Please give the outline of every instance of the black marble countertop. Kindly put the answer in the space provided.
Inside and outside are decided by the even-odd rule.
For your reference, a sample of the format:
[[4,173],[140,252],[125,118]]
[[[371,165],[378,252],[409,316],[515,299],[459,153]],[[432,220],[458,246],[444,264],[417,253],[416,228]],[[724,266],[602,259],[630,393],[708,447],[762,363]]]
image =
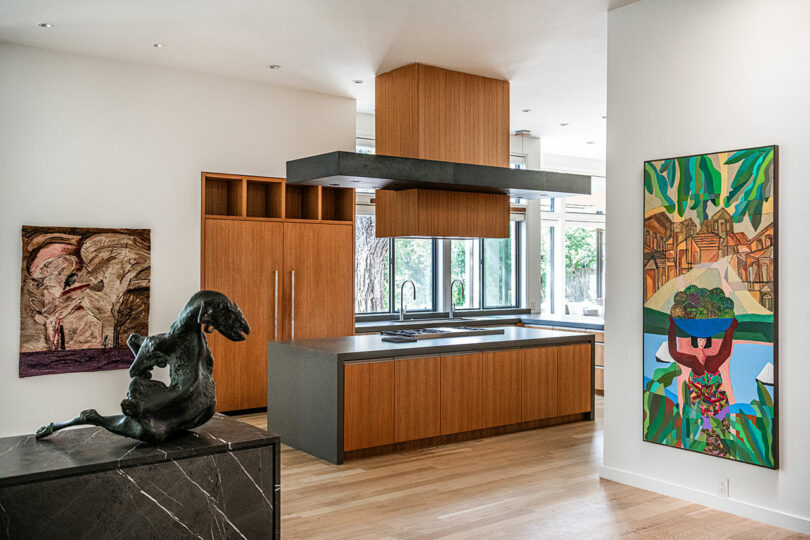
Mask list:
[[453,326],[484,326],[493,325],[532,324],[601,331],[605,330],[603,321],[594,317],[515,314],[513,315],[498,315],[465,317],[461,315],[453,319],[448,318],[426,319],[414,319],[403,321],[396,320],[357,322],[355,326],[355,333],[373,333],[397,329],[410,329]]
[[45,439],[37,441],[33,435],[0,438],[0,488],[43,480],[47,480],[169,461],[242,449],[266,446],[279,442],[279,437],[272,433],[218,414],[207,423],[157,446],[113,434],[100,427],[89,427],[59,431]]
[[525,347],[594,341],[593,334],[515,327],[504,327],[504,333],[491,335],[426,339],[408,343],[398,343],[384,342],[381,335],[363,335],[278,342],[270,342],[270,356],[276,347],[291,347],[326,353],[335,356],[338,361],[348,361],[416,355],[432,355],[444,353],[517,347]]

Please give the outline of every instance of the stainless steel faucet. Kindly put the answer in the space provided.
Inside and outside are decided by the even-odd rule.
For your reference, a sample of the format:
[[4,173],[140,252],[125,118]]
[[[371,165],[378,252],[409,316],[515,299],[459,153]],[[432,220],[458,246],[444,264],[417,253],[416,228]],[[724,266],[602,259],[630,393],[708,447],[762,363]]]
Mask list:
[[450,290],[450,304],[449,317],[454,318],[455,311],[455,307],[453,299],[453,290],[455,283],[459,283],[461,287],[461,293],[463,298],[464,294],[464,283],[459,279],[455,279],[451,281]]
[[413,290],[413,300],[417,299],[416,298],[416,291],[414,282],[411,280],[406,280],[401,284],[400,297],[400,321],[405,321],[405,315],[407,311],[406,306],[404,300],[404,288],[407,283],[411,283]]

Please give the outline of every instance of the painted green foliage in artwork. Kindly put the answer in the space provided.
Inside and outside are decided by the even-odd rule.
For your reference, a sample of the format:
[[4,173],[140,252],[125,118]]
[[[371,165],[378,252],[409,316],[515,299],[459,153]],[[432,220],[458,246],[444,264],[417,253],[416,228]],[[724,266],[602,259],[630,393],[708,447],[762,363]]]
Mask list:
[[[776,299],[774,278],[776,271],[775,204],[770,204],[775,188],[777,147],[767,146],[736,151],[698,155],[645,162],[643,172],[645,196],[644,247],[644,345],[643,436],[646,441],[773,468],[778,460],[775,433],[775,331]],[[715,312],[710,308],[717,303],[693,303],[694,314],[679,300],[691,289],[724,292],[723,309]],[[703,381],[701,369],[696,374],[695,361],[705,366],[707,359],[712,361],[711,378]],[[714,324],[700,325],[683,323],[692,320],[716,320]],[[716,323],[733,320],[733,327]],[[712,329],[712,336],[698,334]]]
[[[702,429],[703,420],[699,408],[693,406],[688,400],[684,405],[682,416],[677,403],[665,395],[665,390],[682,372],[678,364],[672,363],[665,367],[655,370],[653,377],[646,385],[643,398],[644,408],[644,439],[651,442],[703,452],[706,446],[706,431]],[[775,462],[773,452],[773,433],[774,403],[768,390],[761,382],[757,382],[758,399],[750,404],[756,415],[752,417],[741,412],[728,415],[730,428],[726,428],[722,422],[714,418],[710,419],[712,430],[719,435],[728,458],[773,468]],[[684,381],[682,395],[688,396],[689,392]]]
[[[774,147],[762,147],[735,152],[723,163],[727,165],[740,164],[730,185],[728,195],[721,197],[721,175],[709,155],[703,155],[663,160],[657,168],[652,162],[646,162],[644,168],[645,191],[656,196],[666,211],[683,217],[687,209],[695,210],[699,224],[709,217],[708,208],[710,204],[716,207],[733,208],[732,219],[739,224],[747,216],[751,224],[755,229],[759,227],[761,220],[763,203],[770,197],[771,179],[770,169],[773,165],[774,155]],[[669,189],[674,187],[677,179],[676,201],[668,194]]]

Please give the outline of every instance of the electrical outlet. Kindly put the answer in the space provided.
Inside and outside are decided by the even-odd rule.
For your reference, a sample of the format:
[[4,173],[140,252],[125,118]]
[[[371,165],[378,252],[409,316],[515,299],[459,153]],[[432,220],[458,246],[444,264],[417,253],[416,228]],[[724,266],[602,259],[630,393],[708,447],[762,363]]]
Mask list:
[[717,488],[717,494],[719,497],[728,498],[729,496],[729,478],[721,478],[718,483]]

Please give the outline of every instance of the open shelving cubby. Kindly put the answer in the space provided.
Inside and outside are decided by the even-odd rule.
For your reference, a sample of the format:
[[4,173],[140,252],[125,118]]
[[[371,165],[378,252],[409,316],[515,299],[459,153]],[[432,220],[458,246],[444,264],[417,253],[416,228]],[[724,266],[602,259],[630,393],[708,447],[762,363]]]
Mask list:
[[320,186],[286,184],[285,189],[285,219],[298,219],[317,220],[321,219],[320,190]]
[[353,221],[354,217],[354,208],[355,202],[354,189],[335,187],[322,187],[322,202],[321,219],[333,221]]
[[204,210],[205,215],[218,216],[244,216],[244,180],[240,177],[229,177],[222,175],[203,175],[205,204]]
[[258,180],[248,179],[246,183],[246,217],[283,218],[284,194],[284,183],[280,180]]

